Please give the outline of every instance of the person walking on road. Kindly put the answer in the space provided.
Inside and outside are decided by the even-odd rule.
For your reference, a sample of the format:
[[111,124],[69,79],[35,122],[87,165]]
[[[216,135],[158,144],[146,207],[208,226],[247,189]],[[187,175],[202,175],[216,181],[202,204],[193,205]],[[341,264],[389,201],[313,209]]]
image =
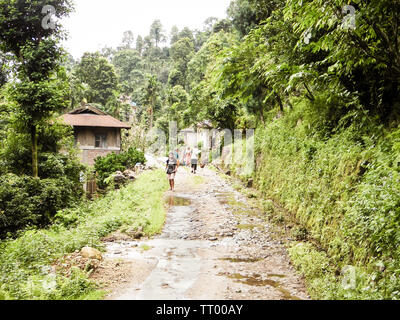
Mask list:
[[198,156],[200,152],[197,148],[194,148],[191,157],[191,172],[194,174],[196,174],[198,162]]
[[166,171],[170,186],[170,191],[174,191],[175,181],[176,173],[178,168],[178,164],[177,160],[174,156],[174,153],[171,152],[169,155],[168,159],[166,162]]
[[186,147],[188,148],[186,149],[184,157],[185,157],[185,164],[186,166],[190,166],[191,162],[192,151],[190,147]]

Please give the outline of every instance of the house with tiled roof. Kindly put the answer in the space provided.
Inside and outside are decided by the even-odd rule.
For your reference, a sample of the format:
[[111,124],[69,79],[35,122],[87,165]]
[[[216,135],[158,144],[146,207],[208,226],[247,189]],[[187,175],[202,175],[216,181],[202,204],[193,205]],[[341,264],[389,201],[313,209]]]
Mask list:
[[72,126],[74,131],[75,142],[78,148],[82,151],[80,157],[82,162],[89,165],[93,165],[96,158],[100,156],[105,156],[113,152],[119,154],[121,151],[121,130],[131,128],[129,125],[116,119],[104,112],[92,106],[86,104],[77,109],[62,116],[61,120],[68,125]]

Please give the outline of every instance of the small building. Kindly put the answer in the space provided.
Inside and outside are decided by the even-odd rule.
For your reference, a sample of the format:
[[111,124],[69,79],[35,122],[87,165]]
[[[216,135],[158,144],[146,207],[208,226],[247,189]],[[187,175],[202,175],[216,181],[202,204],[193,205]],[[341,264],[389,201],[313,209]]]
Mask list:
[[212,142],[212,138],[215,136],[215,132],[211,131],[212,127],[211,122],[206,120],[197,124],[196,127],[191,127],[184,129],[180,131],[178,139],[184,143],[184,145],[189,146],[193,148],[198,146],[200,142],[203,147],[210,147]]
[[100,156],[105,156],[113,152],[119,154],[121,151],[121,129],[130,129],[130,126],[116,119],[104,112],[92,106],[85,105],[80,108],[62,116],[62,120],[67,124],[73,127],[74,131],[75,143],[81,151],[80,158],[83,164],[93,165],[96,158]]

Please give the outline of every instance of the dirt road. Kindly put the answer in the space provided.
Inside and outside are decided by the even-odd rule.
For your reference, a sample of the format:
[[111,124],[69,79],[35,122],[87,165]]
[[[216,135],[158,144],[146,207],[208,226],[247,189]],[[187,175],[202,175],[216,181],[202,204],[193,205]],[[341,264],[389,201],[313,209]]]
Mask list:
[[199,170],[198,175],[194,176],[185,168],[180,168],[176,182],[176,191],[166,193],[166,204],[168,208],[167,220],[162,234],[153,239],[134,242],[123,239],[107,243],[106,262],[125,266],[124,271],[110,288],[112,292],[105,298],[111,300],[173,300],[192,299],[227,300],[231,299],[262,300],[309,299],[302,280],[291,266],[282,242],[270,236],[270,228],[262,217],[262,213],[252,206],[246,197],[234,190],[230,183],[211,170],[207,169]]

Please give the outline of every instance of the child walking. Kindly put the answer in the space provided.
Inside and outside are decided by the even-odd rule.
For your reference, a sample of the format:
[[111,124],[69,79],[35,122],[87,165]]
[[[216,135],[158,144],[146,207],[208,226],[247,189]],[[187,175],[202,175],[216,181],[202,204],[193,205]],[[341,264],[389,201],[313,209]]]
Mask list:
[[178,166],[177,160],[174,156],[174,153],[171,152],[167,161],[166,162],[166,171],[170,186],[170,191],[174,191],[174,182]]

